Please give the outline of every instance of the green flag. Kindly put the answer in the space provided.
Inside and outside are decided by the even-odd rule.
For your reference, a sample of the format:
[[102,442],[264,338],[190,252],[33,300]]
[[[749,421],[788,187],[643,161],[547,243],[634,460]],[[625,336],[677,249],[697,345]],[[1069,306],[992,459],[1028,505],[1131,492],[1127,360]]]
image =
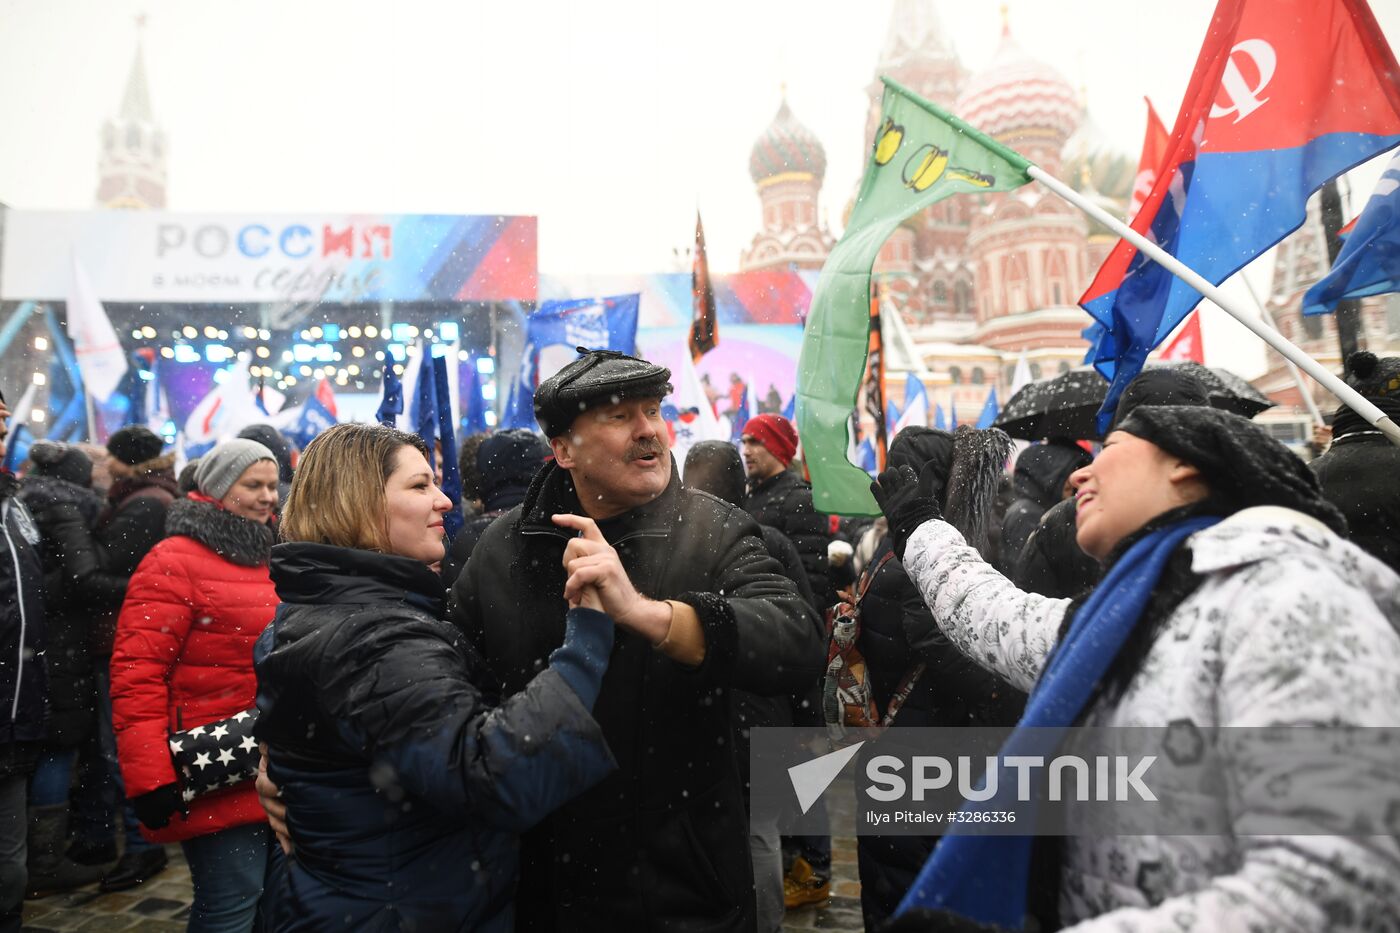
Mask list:
[[865,369],[869,339],[872,266],[881,247],[904,219],[947,197],[961,193],[1006,191],[1030,182],[1028,160],[886,77],[882,119],[856,204],[841,239],[825,262],[811,303],[798,365],[796,418],[818,510],[843,515],[876,515],[880,512],[869,490],[870,476],[847,460],[848,425]]

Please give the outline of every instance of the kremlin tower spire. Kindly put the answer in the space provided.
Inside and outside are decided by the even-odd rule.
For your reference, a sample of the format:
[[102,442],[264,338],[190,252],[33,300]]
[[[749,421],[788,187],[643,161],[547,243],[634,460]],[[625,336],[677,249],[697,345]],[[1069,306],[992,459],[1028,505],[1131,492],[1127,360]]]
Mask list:
[[[118,114],[103,123],[96,204],[101,208],[136,209],[162,209],[166,203],[166,137],[153,115],[141,41],[139,37]],[[144,17],[137,17],[138,30],[144,26]]]

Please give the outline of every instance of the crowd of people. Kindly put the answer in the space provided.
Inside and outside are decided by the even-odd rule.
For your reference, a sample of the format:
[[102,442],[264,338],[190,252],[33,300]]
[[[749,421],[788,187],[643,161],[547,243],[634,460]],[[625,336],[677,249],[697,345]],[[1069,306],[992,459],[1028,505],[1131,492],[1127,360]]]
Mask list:
[[[444,496],[421,438],[383,425],[336,424],[298,452],[269,425],[252,425],[180,470],[159,436],[138,425],[117,430],[103,447],[36,441],[18,475],[0,474],[0,931],[19,929],[23,901],[94,884],[118,892],[159,876],[178,841],[194,884],[189,930],[780,930],[785,912],[831,896],[830,836],[781,837],[776,822],[750,818],[748,731],[757,726],[823,725],[828,609],[858,592],[871,699],[890,727],[998,727],[1103,726],[1400,725],[1400,498],[1396,448],[1343,406],[1328,450],[1307,464],[1249,421],[1211,408],[1203,387],[1184,372],[1151,369],[1127,390],[1101,448],[1066,437],[1029,445],[1013,459],[1001,432],[906,427],[872,488],[885,515],[875,520],[826,516],[815,509],[795,425],[773,411],[749,419],[739,444],[703,442],[673,463],[660,403],[672,391],[668,369],[612,351],[588,351],[541,384],[534,398],[539,429],[472,437],[461,446],[465,527],[447,541]],[[1243,832],[1206,837],[1073,835],[1062,838],[861,835],[857,842],[866,929],[1388,929],[1400,927],[1400,846],[1393,835],[1258,836]],[[1360,353],[1348,361],[1348,382],[1389,413],[1400,410],[1400,361]],[[1266,762],[1231,761],[1219,776],[1238,827],[1272,804],[1257,795]],[[1308,816],[1320,826],[1360,826],[1358,775],[1334,773],[1337,792]],[[0,449],[9,413],[0,395]]]

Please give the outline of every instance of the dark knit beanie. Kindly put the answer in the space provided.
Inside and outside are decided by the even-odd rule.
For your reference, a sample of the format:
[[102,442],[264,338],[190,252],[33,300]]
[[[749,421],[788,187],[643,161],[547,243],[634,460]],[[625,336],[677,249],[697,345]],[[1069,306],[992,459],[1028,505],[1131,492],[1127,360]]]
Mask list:
[[1293,509],[1317,519],[1339,534],[1346,535],[1346,522],[1337,508],[1323,498],[1317,477],[1302,460],[1258,426],[1243,417],[1214,408],[1175,406],[1142,406],[1133,411],[1117,428],[1147,441],[1196,467],[1211,491],[1210,501],[1225,515],[1256,506],[1278,506]]
[[1381,358],[1368,351],[1356,351],[1347,358],[1344,376],[1346,383],[1362,395],[1372,399],[1390,397],[1400,397],[1400,357],[1389,357]]
[[534,410],[537,421],[546,435],[551,438],[565,434],[578,415],[589,408],[612,404],[628,399],[662,398],[672,391],[670,370],[641,359],[610,350],[590,350],[579,346],[580,357],[540,384],[534,395]]
[[749,419],[742,428],[742,435],[751,436],[786,467],[790,464],[796,454],[798,439],[797,431],[789,420],[777,414],[765,413]]
[[539,435],[526,429],[501,430],[485,438],[477,448],[475,464],[479,482],[480,497],[486,512],[512,507],[522,501],[534,476],[552,454],[551,449]]
[[160,456],[164,445],[162,438],[143,425],[128,425],[111,434],[107,443],[107,449],[115,459],[129,466],[140,464]]
[[75,446],[41,439],[30,446],[28,455],[33,465],[33,474],[45,476],[66,481],[84,487],[91,487],[93,463],[87,454]]

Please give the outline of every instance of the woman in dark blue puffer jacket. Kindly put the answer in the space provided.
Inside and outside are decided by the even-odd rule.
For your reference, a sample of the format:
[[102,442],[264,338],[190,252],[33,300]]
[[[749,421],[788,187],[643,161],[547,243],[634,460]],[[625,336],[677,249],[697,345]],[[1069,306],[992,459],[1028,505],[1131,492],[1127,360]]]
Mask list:
[[[420,438],[377,425],[343,424],[320,435],[303,454],[283,516],[270,570],[283,604],[255,650],[259,684],[257,737],[268,745],[268,771],[287,805],[292,852],[270,880],[267,925],[273,930],[510,930],[519,833],[606,775],[615,765],[591,712],[613,642],[610,617],[582,604],[570,609],[564,643],[526,689],[498,707],[487,696],[488,679],[464,637],[443,617],[444,593],[436,568],[443,555],[442,517],[451,504],[434,484]],[[599,606],[590,590],[582,602]]]

